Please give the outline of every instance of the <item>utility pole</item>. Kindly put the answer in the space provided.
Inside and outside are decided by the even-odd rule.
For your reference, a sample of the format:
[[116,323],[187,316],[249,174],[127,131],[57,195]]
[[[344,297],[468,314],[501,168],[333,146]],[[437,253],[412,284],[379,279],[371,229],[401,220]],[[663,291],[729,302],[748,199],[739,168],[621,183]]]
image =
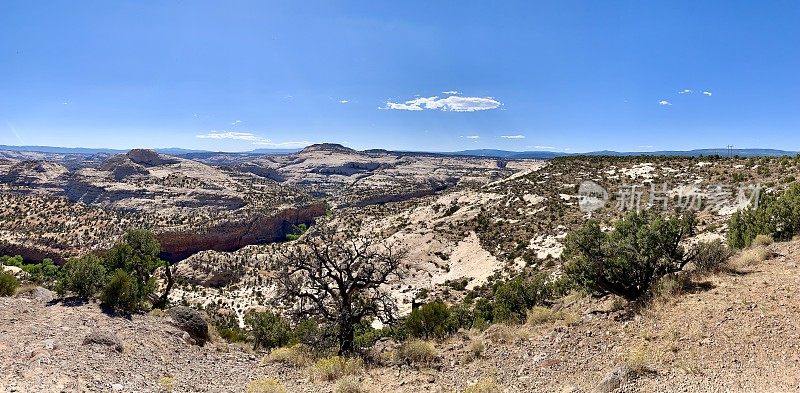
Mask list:
[[728,153],[729,158],[732,158],[733,156],[733,152],[734,146],[729,144],[729,145],[726,146]]

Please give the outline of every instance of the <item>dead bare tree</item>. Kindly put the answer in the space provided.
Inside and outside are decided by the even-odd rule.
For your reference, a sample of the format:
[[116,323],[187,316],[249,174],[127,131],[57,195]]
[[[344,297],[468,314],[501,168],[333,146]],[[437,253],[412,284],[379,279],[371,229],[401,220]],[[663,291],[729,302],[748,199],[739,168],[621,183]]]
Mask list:
[[355,326],[366,318],[376,318],[385,323],[393,323],[397,317],[397,304],[385,289],[385,285],[394,277],[401,277],[401,264],[406,254],[405,250],[375,236],[359,236],[353,231],[335,232],[331,229],[324,228],[314,230],[281,251],[276,264],[279,287],[278,299],[291,309],[296,319],[312,318],[335,325],[340,355],[353,354]]

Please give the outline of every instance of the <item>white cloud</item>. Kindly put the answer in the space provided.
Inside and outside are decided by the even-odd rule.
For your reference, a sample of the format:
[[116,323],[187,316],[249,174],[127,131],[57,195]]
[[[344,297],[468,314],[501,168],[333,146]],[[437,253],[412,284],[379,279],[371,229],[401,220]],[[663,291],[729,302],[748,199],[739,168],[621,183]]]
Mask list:
[[640,145],[636,147],[639,148],[650,149],[654,147],[653,145]]
[[556,148],[552,146],[548,146],[537,145],[533,146],[534,149],[545,150],[555,150]]
[[712,96],[713,93],[709,91],[703,91],[702,95],[703,94],[707,96]]
[[692,90],[688,89],[684,89],[684,90],[677,92],[680,94],[688,94],[693,92]]
[[461,138],[472,139],[478,139],[481,137],[478,135],[467,135],[465,136],[460,136]]
[[460,112],[469,112],[496,109],[504,104],[492,97],[472,97],[452,96],[441,98],[437,96],[417,98],[400,103],[388,101],[383,109],[421,111],[425,109]]
[[315,142],[305,141],[297,141],[277,142],[266,141],[262,142],[256,142],[253,144],[258,145],[274,147],[304,147],[312,144]]
[[236,120],[230,124],[233,126],[236,126],[241,123],[243,122],[240,120]]
[[350,101],[348,100],[342,99],[344,100],[340,100],[339,103],[344,104],[348,103]]
[[663,100],[662,100],[658,102],[660,104],[658,105],[667,106],[672,106],[672,105],[669,101]]
[[268,139],[261,137],[249,132],[238,132],[228,131],[222,132],[216,131],[212,131],[207,134],[196,135],[197,138],[210,139],[222,139],[239,140],[255,142],[268,141]]
[[442,94],[453,95],[457,95],[461,93],[458,91],[453,90],[452,91],[448,91],[442,92]]
[[523,139],[526,137],[523,135],[502,135],[501,138],[510,139]]
[[302,147],[312,144],[312,142],[306,141],[273,142],[272,140],[254,134],[249,132],[219,131],[212,131],[206,134],[196,135],[197,138],[205,139],[226,140],[237,140],[250,142],[255,145],[278,147]]

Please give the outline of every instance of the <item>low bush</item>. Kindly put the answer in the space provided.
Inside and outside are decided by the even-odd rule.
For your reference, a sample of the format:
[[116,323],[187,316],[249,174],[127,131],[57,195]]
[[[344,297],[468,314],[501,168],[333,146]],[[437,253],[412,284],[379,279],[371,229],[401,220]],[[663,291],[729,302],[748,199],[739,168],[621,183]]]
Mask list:
[[0,266],[0,296],[6,297],[15,295],[16,291],[20,284],[16,277],[12,274],[4,271],[2,271],[2,266]]
[[544,273],[540,273],[527,280],[522,277],[518,277],[509,281],[498,284],[494,291],[493,308],[492,313],[494,322],[505,322],[520,323],[525,321],[526,314],[529,309],[534,306],[540,304],[551,297],[551,289],[548,284],[548,275]]
[[413,310],[405,321],[405,327],[409,335],[416,338],[442,338],[450,334],[457,328],[448,324],[450,320],[450,311],[448,306],[444,303],[440,301],[435,301],[423,305]]
[[395,362],[400,364],[425,365],[430,365],[434,363],[438,360],[438,354],[434,346],[427,342],[419,340],[410,340],[401,344],[395,351],[394,356]]
[[590,220],[581,228],[569,234],[565,241],[565,249],[562,255],[565,262],[565,272],[575,283],[591,293],[600,295],[615,294],[629,300],[636,300],[646,293],[657,279],[667,274],[678,271],[690,260],[679,243],[694,232],[694,217],[691,213],[683,217],[664,218],[644,212],[631,212],[615,224],[614,229],[606,234],[595,220]]
[[102,290],[101,299],[102,303],[110,307],[115,311],[129,313],[137,311],[140,309],[142,299],[139,298],[139,293],[136,280],[124,270],[117,269],[112,275],[104,289]]
[[261,312],[251,311],[245,315],[244,321],[252,336],[254,344],[254,349],[262,348],[267,350],[278,347],[284,346],[290,342],[292,338],[292,331],[287,320],[281,316],[271,311],[265,311]]
[[285,387],[277,380],[273,378],[263,378],[252,381],[247,385],[245,389],[245,393],[286,393]]
[[319,379],[326,381],[332,381],[347,375],[354,375],[360,372],[363,368],[363,361],[359,358],[349,358],[337,356],[319,359],[313,366],[313,375]]
[[106,280],[106,270],[101,259],[93,255],[86,255],[79,258],[69,260],[65,265],[63,269],[63,276],[56,286],[56,291],[63,296],[66,292],[71,292],[80,298],[89,299],[99,292],[105,286]]
[[730,250],[719,240],[715,240],[711,241],[698,243],[695,247],[694,263],[698,271],[718,271],[726,264],[731,254]]

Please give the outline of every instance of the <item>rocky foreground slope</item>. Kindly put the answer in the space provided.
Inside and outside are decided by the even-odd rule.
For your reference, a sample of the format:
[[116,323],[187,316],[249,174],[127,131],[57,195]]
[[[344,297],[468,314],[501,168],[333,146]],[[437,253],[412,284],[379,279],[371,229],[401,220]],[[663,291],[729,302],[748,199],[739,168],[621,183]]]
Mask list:
[[[492,381],[504,392],[554,391],[559,392],[717,392],[764,392],[797,391],[800,387],[800,321],[797,317],[800,307],[800,240],[768,246],[770,258],[758,263],[734,256],[734,271],[693,278],[683,293],[664,296],[636,312],[613,298],[595,300],[571,294],[554,307],[554,317],[536,325],[491,327],[484,332],[465,332],[446,341],[434,343],[439,359],[429,366],[415,367],[391,365],[368,366],[356,375],[363,392],[459,392],[478,381]],[[277,379],[290,392],[332,392],[336,383],[312,378],[310,367],[294,367],[261,361],[264,355],[217,341],[201,347],[187,341],[183,332],[172,325],[167,315],[136,315],[129,319],[105,315],[96,304],[81,305],[55,304],[19,296],[0,300],[0,392],[122,391],[135,392],[181,391],[241,392],[251,380],[268,377]],[[97,331],[111,333],[122,341],[121,353],[112,345],[84,344],[87,335]],[[485,349],[474,359],[475,341],[485,344]]]

